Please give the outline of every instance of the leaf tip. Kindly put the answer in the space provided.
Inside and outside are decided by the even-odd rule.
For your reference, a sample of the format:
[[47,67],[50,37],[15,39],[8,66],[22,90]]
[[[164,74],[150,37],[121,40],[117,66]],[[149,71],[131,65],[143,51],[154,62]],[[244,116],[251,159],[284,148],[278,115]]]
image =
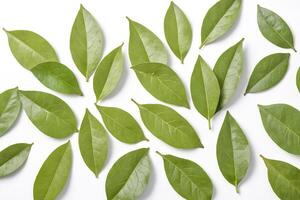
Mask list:
[[2,30],[7,33],[8,32],[3,26]]
[[126,15],[126,19],[130,22],[133,21],[127,16]]

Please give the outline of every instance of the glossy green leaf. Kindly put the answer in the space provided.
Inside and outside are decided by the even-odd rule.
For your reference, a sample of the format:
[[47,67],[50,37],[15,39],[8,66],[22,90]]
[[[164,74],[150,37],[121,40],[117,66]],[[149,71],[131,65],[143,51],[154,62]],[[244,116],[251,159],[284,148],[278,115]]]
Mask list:
[[166,143],[176,148],[186,149],[201,148],[203,147],[199,138],[196,132],[193,127],[189,123],[189,122],[178,113],[174,110],[169,107],[159,104],[139,104],[133,100],[139,108],[141,117],[143,122],[149,131],[155,136]]
[[38,91],[19,91],[20,97],[24,109],[27,115],[34,125],[42,132],[47,135],[51,137],[58,138],[64,138],[71,135],[72,133],[77,132],[77,122],[73,112],[69,106],[65,102],[59,98],[53,95],[46,93]]
[[197,164],[193,161],[173,156],[174,155],[163,155],[157,151],[158,154],[162,156],[164,163],[165,172],[169,182],[175,191],[184,198],[190,200],[208,200],[212,199],[213,187],[212,183],[209,177],[205,171]]
[[156,62],[160,63],[167,64],[168,60],[168,55],[164,46],[160,39],[151,31],[149,29],[142,25],[128,18],[129,22],[130,35],[129,42],[129,57],[132,65],[136,65],[138,64],[152,62]]
[[176,56],[180,59],[183,64],[184,60],[184,59],[188,52],[191,46],[192,38],[192,30],[191,25],[188,19],[182,10],[173,2],[171,2],[164,19],[164,31],[166,39],[171,49]]
[[139,198],[144,191],[149,181],[150,176],[151,172],[151,163],[148,154],[149,149],[143,148],[128,153],[123,156],[117,160],[110,170],[107,177],[106,182],[106,190],[107,200],[134,200]]
[[221,109],[229,103],[231,99],[235,94],[237,89],[240,82],[241,75],[243,71],[244,66],[243,59],[243,40],[245,39],[243,39],[236,44],[228,49],[221,55],[217,61],[213,70],[218,80],[220,88],[220,96],[219,105],[218,109],[220,110]]
[[144,140],[148,140],[144,135],[143,131],[140,126],[134,118],[127,112],[119,108],[114,107],[110,107],[98,106],[97,107],[107,128],[112,135],[120,141],[125,143],[132,144],[140,142]]
[[262,7],[258,5],[257,8],[257,20],[259,28],[264,37],[275,45],[276,45],[283,48],[290,48],[296,51],[294,47],[294,44],[293,35],[289,27],[285,21],[278,15],[272,11]]
[[21,105],[18,94],[18,88],[15,88],[7,90],[0,94],[0,136],[4,135],[14,124],[18,117],[21,109]]
[[264,106],[260,105],[258,106],[263,124],[266,131],[273,141],[280,147],[286,151],[293,154],[300,155],[300,111],[286,104],[275,104],[271,105]]
[[103,59],[99,65],[95,73],[93,81],[93,85],[94,91],[97,101],[101,100],[110,94],[117,86],[121,77],[123,70],[124,61],[122,53],[122,45],[115,49],[111,52],[105,57]]
[[66,94],[73,94],[82,95],[79,85],[75,76],[71,70],[66,66],[60,63],[56,62],[46,62],[44,63],[38,64],[37,66],[31,69],[31,71],[40,82],[47,87],[55,91]]
[[3,177],[11,174],[19,169],[20,169],[20,167],[24,165],[29,155],[31,148],[32,144],[20,143],[9,146],[0,152],[0,177]]
[[12,53],[19,63],[25,68],[29,70],[41,63],[51,61],[58,62],[58,58],[55,51],[51,45],[44,38],[39,35],[31,31],[23,30],[7,31],[4,29],[7,34],[10,48]]
[[221,37],[231,29],[236,21],[239,15],[241,6],[242,0],[219,0],[215,5],[211,7],[204,18],[201,30],[201,46],[200,48],[207,44],[211,43]]
[[300,69],[299,67],[297,72],[296,79],[296,85],[298,89],[299,93],[300,91]]
[[262,156],[261,156],[263,159],[268,170],[268,179],[271,186],[273,190],[278,197],[283,200],[293,200],[300,199],[300,170],[294,166],[288,163],[281,161],[268,159]]
[[96,20],[89,11],[88,11],[81,5],[74,22],[71,33],[70,40],[70,48],[73,60],[79,70],[82,74],[88,80],[98,65],[102,56],[103,52],[103,46],[104,40],[102,31],[99,25]]
[[94,173],[97,178],[99,174],[104,165],[107,158],[108,150],[108,136],[106,131],[103,126],[99,122],[87,109],[81,125],[79,133],[79,145],[81,154],[84,161],[90,170]]
[[236,187],[236,191],[238,192],[238,186],[241,181],[245,176],[247,172],[249,166],[250,158],[250,150],[249,145],[247,139],[242,130],[236,121],[228,111],[219,134],[217,144],[217,158],[219,167],[223,175],[227,181]]
[[132,67],[136,74],[140,82],[147,91],[156,98],[161,101],[171,104],[175,105],[182,106],[189,108],[189,104],[187,98],[185,88],[181,80],[177,74],[169,67],[163,64],[159,63],[144,63]]
[[191,78],[190,87],[193,104],[201,115],[208,119],[209,127],[210,128],[211,128],[210,121],[211,119],[214,115],[217,109],[219,103],[220,93],[220,89],[217,77],[208,65],[203,59],[201,56],[199,56],[194,67],[194,69]]
[[272,54],[262,59],[255,67],[250,77],[247,88],[245,94],[250,93],[255,93],[264,91],[273,87],[281,81],[285,75],[287,71],[289,63],[289,60],[290,54],[284,53],[275,53],[277,54]]
[[55,200],[63,189],[67,182],[70,174],[72,163],[72,151],[70,142],[68,142],[60,146],[52,152],[49,156],[45,161],[39,171],[36,177],[34,184],[33,192],[34,196],[34,200]]

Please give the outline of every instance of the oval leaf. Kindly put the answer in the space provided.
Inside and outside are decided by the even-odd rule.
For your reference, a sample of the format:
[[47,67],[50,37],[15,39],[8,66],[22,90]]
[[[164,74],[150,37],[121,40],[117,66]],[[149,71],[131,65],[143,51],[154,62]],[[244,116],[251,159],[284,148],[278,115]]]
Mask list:
[[88,167],[95,175],[97,178],[107,158],[108,150],[108,138],[107,133],[103,126],[99,122],[87,109],[81,125],[79,133],[79,145],[81,154],[84,161]]
[[217,144],[217,158],[219,167],[223,175],[227,181],[236,187],[236,192],[238,192],[238,186],[241,181],[245,176],[247,172],[249,166],[250,158],[250,150],[249,146],[248,141],[242,130],[233,117],[232,117],[228,111],[219,134]]
[[192,30],[191,25],[188,19],[182,10],[173,2],[171,2],[164,19],[164,31],[166,39],[171,49],[176,56],[180,59],[183,64],[184,60],[184,59],[188,52],[191,46],[192,38]]
[[18,88],[15,88],[7,90],[0,94],[0,136],[4,135],[13,125],[17,119],[19,115],[21,109],[21,105],[18,94]]
[[213,70],[218,80],[220,88],[220,98],[219,103],[218,110],[222,109],[223,107],[227,105],[236,92],[237,89],[240,82],[241,75],[243,71],[244,66],[243,65],[243,40],[245,39],[243,39],[236,44],[228,49],[221,55],[217,61]]
[[40,82],[47,87],[55,91],[65,94],[73,94],[82,95],[82,93],[79,87],[79,85],[75,76],[71,70],[66,66],[60,63],[56,62],[45,62],[47,63],[42,63],[31,69],[31,71]]
[[286,151],[293,154],[300,155],[300,126],[299,122],[300,118],[300,111],[286,104],[274,104],[266,106],[259,105],[259,109],[261,117],[264,127],[266,131],[274,142],[280,147]]
[[290,54],[282,53],[277,53],[265,57],[256,65],[250,77],[247,88],[245,94],[250,93],[255,93],[264,91],[272,87],[273,87],[281,81],[285,75],[287,71],[289,63],[289,60]]
[[296,85],[298,89],[299,93],[300,91],[300,69],[299,67],[297,72],[296,79]]
[[42,132],[47,135],[51,137],[58,138],[64,138],[68,136],[77,131],[77,124],[76,119],[73,112],[69,106],[65,102],[59,98],[53,95],[47,93],[36,91],[20,91],[20,98],[23,105],[25,111],[27,115],[34,125]]
[[144,26],[128,18],[129,22],[130,35],[129,42],[129,55],[132,66],[133,65],[150,62],[155,62],[167,64],[168,60],[168,55],[164,46],[160,39],[151,31]]
[[88,80],[96,68],[102,56],[103,50],[103,42],[104,44],[103,34],[101,29],[95,18],[81,5],[77,15],[73,24],[70,39],[70,48],[73,60],[79,70],[82,74]]
[[165,172],[169,182],[172,186],[175,191],[185,199],[194,200],[209,200],[212,198],[213,188],[212,182],[207,174],[199,165],[192,161],[185,159],[173,156],[174,155],[163,155],[158,152],[157,153],[162,156],[164,163]]
[[208,119],[209,127],[210,128],[211,128],[210,121],[211,119],[214,115],[217,109],[219,101],[220,95],[220,89],[218,81],[214,73],[208,65],[202,58],[203,57],[199,56],[194,67],[193,73],[192,73],[190,85],[191,91],[192,100],[194,105],[200,114],[204,116],[204,117]]
[[202,24],[201,33],[201,46],[200,48],[207,44],[211,43],[219,38],[229,31],[233,26],[235,22],[236,22],[240,12],[241,4],[241,0],[219,0],[215,5],[210,8],[205,17]]
[[272,11],[262,7],[258,5],[257,8],[257,20],[259,28],[264,37],[272,43],[282,48],[290,48],[296,51],[294,47],[294,42],[292,33],[289,27],[285,21],[278,15]]
[[138,104],[133,100],[139,108],[141,117],[143,122],[149,131],[153,134],[158,138],[168,144],[176,148],[186,149],[201,148],[203,147],[197,134],[193,127],[189,123],[186,119],[185,119],[178,113],[174,110],[166,106],[158,104]]
[[6,148],[0,152],[0,177],[3,177],[11,174],[19,169],[20,169],[21,166],[23,166],[28,158],[31,148],[32,144],[19,143],[10,146]]
[[101,100],[110,94],[116,87],[119,82],[120,79],[123,71],[123,66],[124,62],[122,52],[122,45],[115,49],[111,52],[105,57],[103,59],[99,65],[95,73],[93,81],[93,85],[94,91],[97,101]]
[[19,63],[25,68],[29,70],[41,63],[46,62],[53,61],[58,62],[58,58],[55,51],[51,45],[41,36],[35,33],[30,31],[25,30],[5,31],[7,34],[10,48],[12,53]]
[[72,161],[72,153],[70,141],[65,144],[60,146],[52,152],[49,156],[45,161],[39,171],[36,177],[34,184],[33,192],[34,196],[34,200],[55,200],[59,194],[63,189],[68,180],[71,169]]
[[268,170],[268,179],[271,186],[273,190],[280,199],[285,200],[293,200],[300,199],[300,170],[294,166],[288,163],[277,160],[273,160],[265,158],[266,157],[261,156],[263,159]]
[[189,106],[186,94],[185,88],[181,80],[175,72],[169,67],[163,64],[159,63],[144,63],[132,67],[136,74],[140,82],[147,91],[156,98],[161,101],[171,104],[175,105],[182,106],[189,108]]
[[123,156],[117,160],[110,170],[107,177],[106,182],[106,190],[107,200],[111,200],[124,199],[133,200],[138,198],[144,191],[148,183],[150,177],[151,171],[151,163],[148,154],[149,149],[143,148],[144,149],[139,149],[128,153]]
[[125,143],[132,144],[140,142],[144,140],[148,140],[144,135],[144,134],[140,126],[134,118],[127,112],[119,108],[111,107],[97,106],[98,109],[107,128],[112,135],[120,141]]

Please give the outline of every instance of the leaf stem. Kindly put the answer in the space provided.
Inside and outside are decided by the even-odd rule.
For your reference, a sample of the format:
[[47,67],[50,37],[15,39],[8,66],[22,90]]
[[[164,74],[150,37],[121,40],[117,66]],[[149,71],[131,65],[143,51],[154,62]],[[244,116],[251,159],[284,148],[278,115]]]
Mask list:
[[211,121],[212,120],[208,119],[208,125],[210,131],[211,129]]
[[163,154],[162,154],[158,151],[155,152],[162,157],[163,157]]
[[137,105],[139,108],[140,104],[136,102],[132,97],[131,100],[131,101]]

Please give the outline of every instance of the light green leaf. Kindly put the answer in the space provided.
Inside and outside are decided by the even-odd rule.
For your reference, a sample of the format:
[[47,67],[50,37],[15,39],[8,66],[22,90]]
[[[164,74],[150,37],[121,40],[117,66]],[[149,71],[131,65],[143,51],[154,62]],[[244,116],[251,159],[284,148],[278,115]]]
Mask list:
[[132,144],[140,142],[144,140],[148,140],[144,135],[143,131],[140,126],[134,118],[127,112],[119,108],[113,107],[96,106],[99,111],[105,124],[105,125],[111,134],[120,141],[125,143]]
[[15,88],[7,90],[0,94],[0,136],[4,135],[14,124],[18,117],[20,113],[21,109],[21,105],[18,94],[18,88]]
[[235,186],[237,194],[238,192],[238,186],[241,181],[245,176],[247,172],[249,166],[250,158],[250,150],[249,146],[248,141],[242,130],[234,118],[233,118],[228,111],[219,134],[217,144],[217,158],[219,167],[223,175],[228,182]]
[[211,128],[210,121],[214,115],[217,109],[219,103],[220,93],[220,89],[218,81],[215,74],[214,73],[208,65],[203,59],[201,56],[198,56],[191,78],[190,87],[192,99],[194,105],[200,114],[204,116],[204,117],[208,119],[209,127],[210,128]]
[[300,69],[299,67],[297,72],[296,79],[296,85],[298,89],[299,93],[300,91]]
[[94,91],[97,101],[101,100],[110,94],[117,86],[121,77],[123,70],[124,61],[122,53],[122,49],[123,43],[122,45],[118,47],[111,52],[105,57],[103,59],[99,65],[95,73],[93,81],[93,85]]
[[182,10],[173,2],[171,2],[164,19],[164,31],[166,39],[171,49],[176,56],[180,59],[183,64],[184,60],[184,59],[188,52],[190,48],[192,40],[192,30],[191,25],[188,19]]
[[139,104],[133,100],[139,108],[141,117],[143,122],[149,131],[155,136],[159,139],[172,146],[176,148],[186,149],[201,148],[203,147],[199,138],[196,132],[193,127],[189,123],[189,122],[178,113],[174,110],[169,107],[163,105],[157,104]]
[[268,159],[262,156],[261,156],[263,159],[268,170],[268,179],[271,186],[273,190],[280,199],[285,200],[293,200],[300,199],[300,170],[294,166],[288,163],[281,161]]
[[264,91],[273,87],[281,81],[285,75],[287,71],[289,63],[289,60],[290,54],[286,53],[277,53],[265,57],[256,65],[250,77],[247,88],[245,94],[250,93],[255,93]]
[[213,187],[211,180],[207,174],[199,165],[192,161],[185,159],[173,156],[174,155],[162,155],[161,153],[157,152],[163,159],[165,172],[169,182],[172,186],[175,191],[184,198],[190,200],[208,200],[212,199]]
[[107,200],[134,200],[139,198],[144,191],[149,181],[150,176],[151,172],[151,163],[148,154],[149,149],[143,148],[128,153],[123,156],[114,163],[108,174],[106,181],[106,190]]
[[101,29],[95,18],[81,5],[73,25],[70,38],[70,48],[73,60],[79,70],[82,74],[88,80],[98,65],[102,56],[103,52],[103,42],[104,44],[103,34]]
[[272,11],[262,7],[258,5],[257,8],[257,22],[260,30],[264,37],[272,43],[282,48],[290,48],[296,51],[294,47],[294,44],[293,35],[289,27],[285,21],[278,15]]
[[12,53],[19,63],[25,68],[29,70],[41,63],[51,61],[58,62],[58,58],[56,53],[52,46],[41,36],[33,32],[25,30],[8,31],[4,29],[8,37],[9,45]]
[[177,74],[169,67],[163,64],[159,63],[144,63],[132,67],[136,74],[140,82],[147,91],[156,98],[161,101],[171,104],[179,106],[183,106],[189,109],[189,104],[187,98],[185,88],[181,80]]
[[55,91],[66,94],[73,94],[82,95],[79,85],[75,76],[71,70],[66,66],[60,63],[56,62],[46,62],[44,63],[38,64],[37,66],[31,69],[31,71],[40,82],[47,87]]
[[79,145],[81,154],[84,161],[90,170],[94,173],[97,178],[99,174],[104,165],[107,158],[108,150],[108,136],[106,131],[103,126],[99,122],[87,109],[81,125],[79,133]]
[[71,169],[72,163],[72,151],[70,141],[65,144],[60,146],[52,152],[49,156],[45,161],[39,171],[36,177],[34,184],[33,192],[34,196],[34,200],[53,200],[57,199],[58,195],[62,191],[68,180]]
[[235,94],[237,89],[240,82],[241,75],[243,71],[244,66],[243,59],[243,40],[245,39],[243,39],[236,44],[228,49],[221,55],[217,61],[213,70],[218,80],[220,88],[220,97],[218,109],[219,110],[221,109],[229,103],[231,99]]
[[129,42],[129,57],[132,65],[136,65],[138,64],[152,62],[156,62],[160,63],[167,64],[168,60],[168,55],[164,46],[160,39],[151,31],[144,26],[128,18],[129,22],[130,35]]
[[300,111],[286,104],[275,104],[271,105],[264,106],[260,105],[258,106],[263,124],[266,131],[274,142],[280,147],[286,151],[293,154],[300,155],[300,123],[299,125],[300,117]]
[[214,5],[210,8],[205,17],[202,24],[201,33],[201,46],[200,48],[207,44],[211,43],[221,37],[231,29],[236,21],[239,15],[242,1],[240,0],[220,0]]
[[72,133],[77,132],[77,124],[76,119],[73,112],[69,106],[65,102],[59,98],[53,95],[46,93],[38,91],[19,91],[21,101],[24,109],[27,115],[34,125],[42,132],[47,135],[51,137],[58,138],[64,138],[71,135]]
[[31,148],[32,144],[20,143],[9,146],[0,152],[0,177],[3,177],[11,174],[18,170],[22,166],[23,166],[28,158]]

